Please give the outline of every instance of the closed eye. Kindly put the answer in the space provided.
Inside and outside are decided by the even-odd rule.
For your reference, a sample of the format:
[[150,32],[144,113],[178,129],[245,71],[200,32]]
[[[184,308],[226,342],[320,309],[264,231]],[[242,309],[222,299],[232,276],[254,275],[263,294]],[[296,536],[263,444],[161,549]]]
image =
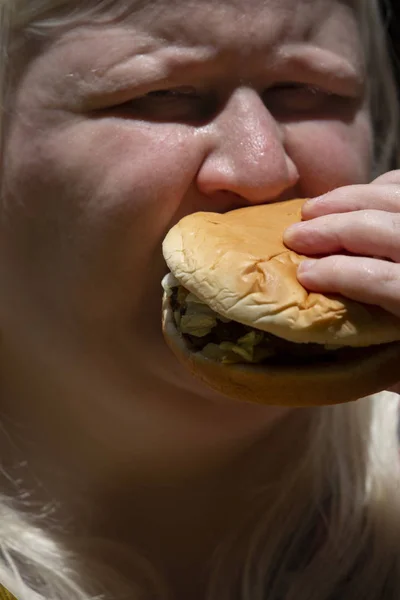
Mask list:
[[320,114],[320,113],[342,109],[347,105],[354,102],[354,98],[339,95],[328,90],[311,85],[290,82],[277,85],[266,90],[263,95],[263,99],[267,107],[271,112],[279,117],[283,117]]
[[162,122],[178,122],[197,123],[206,120],[212,113],[215,108],[215,101],[212,94],[198,90],[190,86],[181,86],[183,87],[161,89],[151,91],[142,96],[133,99],[120,105],[115,106],[109,109],[120,116],[129,117],[138,119]]
[[145,97],[150,98],[160,99],[194,98],[198,98],[199,94],[195,87],[187,86],[182,86],[182,87],[167,89],[163,89],[152,91],[146,94]]

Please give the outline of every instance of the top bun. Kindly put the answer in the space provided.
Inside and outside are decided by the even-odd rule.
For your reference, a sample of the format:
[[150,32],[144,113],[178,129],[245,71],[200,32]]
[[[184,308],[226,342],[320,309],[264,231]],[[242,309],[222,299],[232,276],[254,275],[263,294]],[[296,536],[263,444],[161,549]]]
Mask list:
[[308,292],[297,280],[297,267],[306,257],[290,250],[283,244],[283,232],[290,225],[301,220],[301,208],[304,200],[295,200],[244,208],[222,214],[206,212],[198,212],[185,217],[168,232],[163,244],[163,253],[169,269],[182,285],[197,296],[215,311],[225,317],[293,342],[327,344],[358,347],[386,343],[400,340],[400,320],[379,307],[356,302],[338,295],[328,295]]

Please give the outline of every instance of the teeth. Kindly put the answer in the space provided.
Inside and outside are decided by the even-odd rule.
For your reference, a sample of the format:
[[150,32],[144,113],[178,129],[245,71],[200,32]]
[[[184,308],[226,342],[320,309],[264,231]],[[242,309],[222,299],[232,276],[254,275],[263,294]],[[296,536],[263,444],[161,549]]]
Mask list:
[[171,295],[171,288],[176,287],[180,285],[178,281],[175,277],[171,272],[167,273],[162,280],[161,284],[164,290],[167,294],[167,295]]

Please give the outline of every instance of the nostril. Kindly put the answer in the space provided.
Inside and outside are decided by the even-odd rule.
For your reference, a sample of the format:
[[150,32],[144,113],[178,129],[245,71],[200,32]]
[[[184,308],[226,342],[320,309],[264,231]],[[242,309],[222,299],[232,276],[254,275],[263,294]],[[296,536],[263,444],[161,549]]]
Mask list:
[[197,184],[199,191],[203,194],[214,197],[214,200],[223,199],[228,193],[233,198],[239,198],[242,205],[244,201],[254,203],[260,203],[280,197],[296,186],[299,180],[299,173],[293,161],[283,153],[272,156],[264,155],[256,160],[254,156],[230,155],[211,153],[204,162],[197,176]]
[[285,156],[287,171],[287,176],[292,186],[297,184],[299,180],[300,176],[299,171],[296,165],[290,156],[285,152]]
[[232,198],[239,197],[242,202],[261,203],[283,195],[296,185],[299,179],[298,170],[286,151],[284,131],[269,112],[255,90],[237,90],[208,131],[208,140],[212,140],[197,176],[197,186],[202,193],[214,197],[215,201],[228,193]]

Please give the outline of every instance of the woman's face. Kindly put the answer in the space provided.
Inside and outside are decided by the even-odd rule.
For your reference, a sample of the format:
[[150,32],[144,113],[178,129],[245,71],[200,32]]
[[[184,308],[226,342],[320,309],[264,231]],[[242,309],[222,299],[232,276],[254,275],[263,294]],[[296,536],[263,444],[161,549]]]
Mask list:
[[368,180],[370,166],[371,131],[364,91],[363,59],[356,20],[346,2],[329,0],[161,0],[139,5],[126,20],[111,19],[99,25],[81,25],[58,36],[22,69],[8,121],[5,155],[4,212],[1,228],[0,275],[0,308],[4,342],[23,360],[48,373],[75,381],[119,385],[132,392],[190,391],[210,399],[210,393],[182,371],[163,342],[160,326],[161,280],[166,271],[160,245],[168,229],[186,214],[199,210],[222,212],[239,207],[294,197],[315,196],[337,186]]

